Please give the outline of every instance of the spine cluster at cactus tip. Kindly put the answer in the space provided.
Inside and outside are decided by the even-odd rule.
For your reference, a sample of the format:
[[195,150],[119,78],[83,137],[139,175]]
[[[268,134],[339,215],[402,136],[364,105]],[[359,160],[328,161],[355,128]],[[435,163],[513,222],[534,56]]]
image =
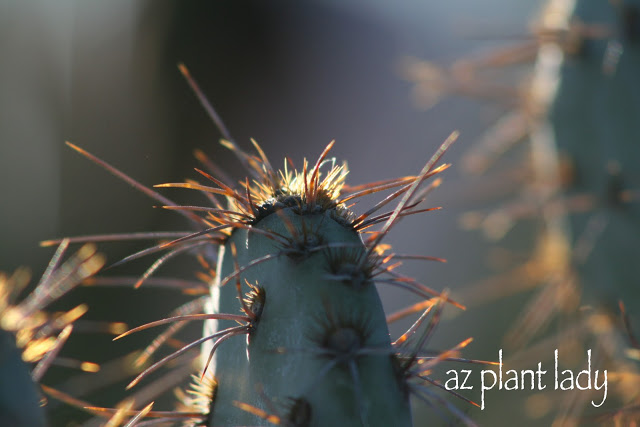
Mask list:
[[[196,190],[209,200],[208,206],[184,206],[177,203],[70,142],[68,146],[190,222],[193,232],[147,232],[84,236],[42,242],[44,246],[60,244],[63,249],[74,243],[134,240],[156,241],[153,245],[116,262],[112,267],[153,254],[161,254],[141,276],[133,280],[135,286],[171,288],[196,297],[165,317],[119,334],[116,340],[159,325],[167,328],[132,359],[124,358],[121,370],[136,375],[126,388],[134,391],[114,408],[99,407],[43,385],[48,395],[108,420],[110,425],[164,424],[186,426],[278,425],[290,426],[411,426],[410,396],[472,425],[471,421],[442,395],[448,392],[474,405],[430,376],[434,365],[443,361],[486,362],[461,359],[458,352],[472,340],[467,339],[445,353],[425,350],[446,303],[464,309],[444,292],[436,291],[396,271],[403,260],[444,261],[436,257],[396,254],[383,240],[401,218],[436,209],[419,207],[441,179],[430,179],[450,166],[438,162],[457,137],[457,131],[445,141],[418,174],[355,186],[346,185],[347,166],[329,157],[332,141],[313,164],[305,160],[300,170],[287,158],[283,170],[275,170],[258,144],[254,140],[255,155],[242,151],[232,139],[183,66],[181,70],[225,137],[223,144],[233,152],[250,175],[236,183],[200,150],[195,156],[205,167],[195,170],[207,185],[194,180],[158,185],[154,187]],[[202,267],[197,281],[156,276],[157,269],[180,253],[195,257]],[[376,288],[378,284],[402,290],[419,297],[418,303],[386,316]],[[188,344],[174,338],[186,324],[204,320],[204,334]],[[95,268],[74,282],[95,285],[122,284],[131,278],[94,276]],[[409,315],[418,318],[406,332],[395,339],[390,336],[388,324]],[[153,409],[153,400],[164,393],[179,395],[175,411],[161,411]],[[364,196],[385,193],[379,202],[359,213],[353,206]],[[187,383],[193,375],[192,386],[186,392],[177,387]]]
[[[418,174],[354,187],[346,187],[347,166],[327,157],[333,143],[326,148],[312,167],[306,161],[298,172],[289,159],[282,171],[276,171],[255,141],[256,156],[241,151],[234,142],[222,142],[235,153],[251,174],[237,187],[214,174],[218,168],[208,161],[212,173],[195,169],[214,186],[206,186],[196,182],[160,184],[155,187],[192,189],[208,195],[213,206],[178,206],[171,203],[164,207],[183,213],[201,229],[130,256],[128,260],[161,250],[169,251],[159,261],[183,251],[203,246],[218,248],[215,272],[211,255],[202,258],[211,273],[210,298],[201,304],[204,314],[186,313],[137,327],[122,336],[155,326],[205,320],[204,336],[143,370],[130,384],[130,388],[177,357],[202,346],[200,379],[208,384],[192,406],[203,414],[197,421],[215,425],[252,425],[261,422],[295,426],[324,425],[337,421],[342,425],[412,425],[409,397],[412,393],[430,401],[432,392],[426,390],[428,366],[421,366],[428,359],[420,355],[445,302],[461,306],[442,294],[394,271],[402,258],[434,259],[430,257],[396,255],[381,240],[401,217],[431,210],[417,207],[439,183],[438,179],[422,187],[424,181],[449,167],[436,164],[457,135],[453,134]],[[419,295],[425,300],[394,316],[392,320],[425,310],[411,329],[392,343],[375,283],[385,283]],[[392,193],[362,214],[356,214],[349,208],[359,197],[391,189]],[[141,277],[140,286],[159,265],[155,264]],[[392,202],[396,207],[385,212],[384,207]]]

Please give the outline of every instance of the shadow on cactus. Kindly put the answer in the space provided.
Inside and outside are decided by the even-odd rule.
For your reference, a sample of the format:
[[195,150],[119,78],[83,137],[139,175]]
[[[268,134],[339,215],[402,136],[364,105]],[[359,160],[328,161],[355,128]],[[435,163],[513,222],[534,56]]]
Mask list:
[[[138,278],[135,287],[163,280],[151,277],[168,259],[185,252],[198,258],[207,272],[200,276],[209,282],[210,294],[176,310],[170,317],[137,327],[116,338],[157,326],[171,325],[145,349],[137,364],[142,366],[188,322],[205,321],[203,337],[180,347],[143,370],[128,386],[128,390],[160,369],[171,369],[176,359],[197,364],[201,374],[194,379],[196,391],[180,392],[182,402],[175,412],[152,411],[147,401],[124,404],[117,409],[90,407],[92,413],[134,423],[144,418],[157,418],[146,422],[188,425],[243,425],[270,424],[293,426],[322,425],[412,425],[409,397],[413,396],[440,411],[439,407],[468,424],[474,423],[437,391],[447,389],[431,376],[433,366],[441,361],[491,363],[460,358],[460,350],[472,340],[468,339],[446,352],[427,352],[425,348],[439,320],[444,304],[465,307],[443,294],[395,271],[404,259],[443,261],[429,256],[394,254],[383,240],[401,218],[431,210],[418,207],[441,181],[424,182],[450,166],[437,164],[458,135],[452,134],[417,175],[356,186],[346,185],[347,166],[328,157],[333,141],[312,165],[305,160],[300,171],[286,158],[283,170],[275,170],[258,144],[253,141],[256,155],[241,151],[184,67],[179,67],[226,139],[221,143],[233,151],[250,175],[237,185],[200,151],[197,156],[208,171],[195,169],[209,184],[192,181],[156,185],[160,188],[178,188],[196,190],[208,198],[210,206],[181,206],[69,142],[69,146],[191,222],[197,230],[191,233],[139,233],[123,235],[75,237],[74,242],[133,239],[162,240],[158,244],[124,258],[119,264],[160,252],[164,253]],[[419,295],[423,301],[386,317],[376,287],[379,283]],[[392,342],[387,323],[420,313],[410,329]],[[359,198],[379,192],[391,193],[360,215],[351,210]],[[177,280],[161,282],[183,291],[191,289],[189,283]],[[93,278],[91,283],[98,284],[105,279]],[[472,404],[476,404],[457,394],[449,392]]]

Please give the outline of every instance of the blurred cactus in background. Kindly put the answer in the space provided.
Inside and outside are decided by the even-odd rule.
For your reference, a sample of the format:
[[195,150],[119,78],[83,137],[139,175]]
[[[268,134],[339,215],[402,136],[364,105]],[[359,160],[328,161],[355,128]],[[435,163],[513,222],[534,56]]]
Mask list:
[[[467,213],[461,218],[463,226],[480,229],[493,241],[504,238],[514,228],[527,229],[532,243],[529,258],[522,264],[467,290],[463,301],[493,300],[493,307],[504,303],[506,296],[537,289],[506,331],[504,345],[518,352],[509,362],[511,367],[524,367],[553,356],[554,348],[566,356],[567,366],[583,367],[585,351],[592,348],[598,365],[609,369],[616,401],[597,411],[589,408],[589,393],[567,393],[552,402],[552,393],[538,393],[525,400],[519,396],[534,423],[546,415],[562,425],[577,425],[586,419],[625,422],[637,419],[640,384],[638,369],[630,359],[638,354],[625,351],[626,334],[616,308],[620,299],[631,314],[640,312],[637,255],[640,242],[639,192],[640,126],[640,88],[634,80],[640,73],[640,3],[632,1],[577,1],[551,0],[544,5],[530,39],[510,47],[474,58],[458,60],[449,71],[423,61],[411,61],[406,69],[408,78],[416,82],[415,97],[427,106],[452,93],[501,101],[507,111],[466,156],[465,167],[473,174],[485,173],[489,180],[500,156],[514,159],[508,153],[515,144],[526,141],[529,147],[512,171],[514,197],[497,208]],[[512,84],[501,76],[535,59],[531,76]],[[523,241],[519,239],[513,249],[521,251]],[[505,174],[504,166],[496,174]]]
[[97,365],[91,363],[57,358],[58,354],[73,330],[73,325],[87,310],[86,305],[80,305],[66,312],[46,312],[46,308],[85,279],[96,273],[104,265],[104,257],[96,252],[95,247],[87,244],[65,262],[61,262],[69,243],[66,239],[60,245],[37,286],[25,297],[19,298],[29,284],[30,274],[26,269],[19,269],[10,276],[0,272],[0,379],[0,423],[5,426],[20,427],[36,427],[48,425],[41,403],[44,399],[39,390],[39,383],[49,368],[56,364],[90,371],[95,369]]

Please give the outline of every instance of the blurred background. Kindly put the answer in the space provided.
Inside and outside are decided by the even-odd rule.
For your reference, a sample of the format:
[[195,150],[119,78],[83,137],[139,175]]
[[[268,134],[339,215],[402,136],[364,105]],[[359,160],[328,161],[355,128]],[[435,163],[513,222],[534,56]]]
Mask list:
[[[63,144],[67,139],[108,161],[147,185],[191,176],[193,148],[201,148],[225,166],[231,157],[217,142],[220,136],[176,69],[177,62],[185,62],[238,141],[248,148],[250,136],[256,139],[272,159],[314,157],[333,139],[338,140],[333,155],[349,160],[353,183],[415,173],[450,132],[458,128],[463,136],[446,158],[450,162],[471,145],[488,120],[473,101],[452,98],[426,113],[415,108],[409,95],[412,84],[402,79],[401,64],[404,57],[412,56],[446,64],[466,53],[508,42],[509,36],[524,37],[536,2],[527,2],[527,7],[506,1],[475,2],[458,0],[444,4],[406,0],[388,7],[386,2],[274,2],[74,1],[1,1],[2,107],[1,121],[2,261],[5,270],[24,264],[41,265],[50,255],[36,246],[44,238],[79,233],[147,228],[148,221],[159,221],[167,214],[154,212],[149,202],[78,157]],[[425,226],[454,217],[450,211],[419,220]],[[431,235],[427,242],[413,241],[417,248],[431,243],[434,250],[446,242]],[[444,190],[437,195],[442,201],[451,191]],[[454,167],[447,179],[456,179]]]
[[[25,264],[38,276],[54,249],[38,247],[41,240],[69,236],[118,232],[186,230],[187,226],[178,215],[152,207],[157,204],[63,145],[68,139],[147,185],[195,178],[193,150],[199,147],[235,178],[245,177],[234,157],[218,144],[220,135],[177,70],[180,61],[189,68],[239,144],[249,150],[251,137],[256,139],[275,165],[288,155],[299,165],[303,157],[314,159],[331,140],[337,140],[331,155],[349,161],[351,185],[417,173],[443,140],[455,129],[462,134],[443,160],[454,164],[444,175],[444,183],[426,203],[430,206],[444,206],[443,210],[407,219],[394,229],[387,240],[398,253],[425,254],[449,259],[447,264],[417,262],[403,266],[403,272],[436,289],[460,289],[503,268],[481,234],[461,230],[459,219],[464,212],[497,203],[503,193],[501,180],[478,181],[462,174],[459,161],[503,111],[494,105],[463,97],[447,97],[426,112],[412,98],[413,83],[405,80],[406,57],[415,57],[446,66],[465,55],[478,55],[528,37],[530,21],[535,18],[542,1],[515,2],[506,0],[387,1],[167,1],[0,0],[0,270],[10,271]],[[446,349],[473,335],[477,340],[465,350],[466,357],[496,360],[503,330],[516,316],[527,296],[520,294],[503,300],[499,309],[483,307],[448,315],[431,342],[434,349]],[[87,301],[91,307],[86,319],[128,322],[133,325],[152,320],[189,299],[167,290],[79,289],[60,308]],[[109,336],[74,336],[64,351],[99,363],[126,352],[126,343],[111,344]],[[473,418],[491,425],[510,425],[521,420],[500,402],[488,402],[484,413],[460,401],[454,403]],[[531,245],[531,230],[524,228],[509,234],[504,245],[511,251],[506,260],[525,256]],[[389,313],[415,300],[408,295],[383,287],[379,289]],[[106,244],[100,247],[112,263],[139,249],[145,244]],[[191,278],[194,260],[182,259],[163,267],[163,273]],[[143,258],[117,273],[138,275],[154,261]],[[426,425],[428,419],[446,423],[422,406],[416,414],[417,425]],[[193,195],[175,190],[162,193],[183,202]],[[48,382],[64,386],[68,372],[53,374]],[[112,405],[114,397],[102,395],[95,404]],[[393,326],[392,336],[406,329],[408,320]],[[68,414],[56,415],[62,426]],[[477,389],[467,397],[479,399]]]

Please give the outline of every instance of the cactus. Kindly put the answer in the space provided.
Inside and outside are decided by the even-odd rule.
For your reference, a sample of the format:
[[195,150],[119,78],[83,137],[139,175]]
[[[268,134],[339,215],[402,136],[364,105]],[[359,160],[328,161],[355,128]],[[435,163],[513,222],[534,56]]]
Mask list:
[[[250,213],[252,227],[234,230],[220,253],[217,280],[212,287],[212,307],[214,312],[233,312],[238,310],[238,293],[231,282],[251,284],[254,293],[243,311],[256,313],[250,323],[247,341],[236,339],[217,350],[214,363],[218,387],[210,421],[212,425],[245,424],[256,420],[232,406],[237,402],[267,409],[255,388],[259,384],[265,395],[283,402],[287,398],[294,402],[285,418],[297,425],[326,425],[334,421],[346,425],[410,425],[406,386],[390,340],[383,309],[374,285],[375,277],[386,270],[381,256],[374,251],[397,215],[408,210],[408,202],[423,179],[434,172],[432,160],[413,184],[404,184],[405,197],[381,233],[364,245],[358,233],[372,222],[369,216],[356,217],[343,205],[352,198],[339,195],[347,169],[334,165],[321,180],[320,169],[326,150],[308,177],[306,171],[277,177],[265,159],[257,170],[265,188],[249,188],[241,211]],[[219,321],[218,329],[229,326]],[[236,221],[231,216],[223,222]]]
[[[254,284],[245,312],[254,314],[249,321],[246,340],[235,339],[217,350],[213,364],[218,385],[210,423],[214,425],[236,425],[256,422],[254,417],[234,407],[239,402],[266,409],[255,387],[259,384],[266,396],[280,400],[288,398],[295,402],[286,418],[300,424],[325,425],[333,421],[348,425],[410,425],[410,418],[407,398],[395,368],[386,320],[373,281],[377,260],[370,255],[359,237],[354,217],[335,201],[338,193],[330,188],[335,183],[318,184],[320,176],[316,168],[307,183],[308,194],[293,182],[270,182],[267,197],[257,197],[255,188],[248,192],[256,205],[252,227],[234,230],[220,254],[217,281],[212,287],[212,307],[214,312],[234,312],[239,309],[238,294],[232,282]],[[328,172],[339,181],[344,177],[335,169]],[[217,329],[230,326],[218,321]],[[376,388],[376,394],[363,392]]]
[[550,108],[548,120],[559,158],[564,159],[572,173],[570,181],[561,190],[569,197],[581,194],[590,195],[591,207],[589,216],[569,215],[567,220],[576,254],[573,263],[590,303],[604,299],[614,302],[623,298],[632,314],[640,312],[636,280],[640,273],[632,255],[637,249],[640,230],[638,226],[637,191],[640,185],[636,171],[640,153],[637,142],[640,138],[640,129],[636,114],[640,106],[640,94],[634,81],[640,70],[640,1],[628,1],[616,3],[576,1],[568,31],[578,33],[577,44],[572,56],[570,51],[558,72],[559,84]]
[[[640,96],[634,81],[640,70],[640,1],[629,1],[614,3],[577,0],[564,28],[571,37],[563,44],[565,56],[559,67],[550,60],[552,45],[539,54],[540,73],[556,72],[558,84],[550,99],[547,121],[542,123],[539,137],[532,140],[539,167],[539,173],[544,173],[553,165],[556,184],[549,195],[558,194],[567,201],[563,213],[546,215],[548,231],[562,237],[570,252],[566,260],[567,275],[578,283],[563,301],[564,289],[559,289],[560,306],[576,307],[570,302],[577,299],[576,293],[582,293],[581,303],[593,305],[594,311],[586,320],[585,346],[592,345],[602,364],[620,375],[617,394],[618,405],[631,406],[639,402],[638,368],[632,366],[624,350],[624,333],[616,320],[610,318],[618,300],[624,301],[630,313],[640,313],[637,280],[640,272],[632,254],[637,253],[640,234],[637,190],[640,186],[636,170],[640,153],[637,143],[640,137],[637,115],[640,108]],[[560,412],[559,418],[567,423],[577,423],[581,408]],[[572,200],[587,199],[587,216],[572,207]],[[631,411],[616,418],[618,422],[630,422],[638,417]],[[563,180],[563,169],[570,171],[568,180]],[[548,155],[555,155],[555,163],[549,163]],[[549,133],[545,139],[544,131],[548,129]]]
[[[159,251],[167,250],[139,279],[134,287],[154,283],[153,273],[169,259],[183,251],[195,254],[211,278],[209,298],[200,298],[178,309],[167,318],[136,327],[115,339],[152,327],[172,324],[138,356],[136,366],[141,366],[188,321],[205,320],[204,335],[145,368],[126,388],[131,388],[171,362],[201,345],[200,378],[195,380],[195,397],[182,398],[187,409],[170,414],[151,411],[150,404],[140,412],[131,408],[147,402],[124,401],[118,410],[92,408],[93,413],[135,417],[128,422],[147,416],[164,417],[168,422],[186,418],[184,425],[236,425],[275,424],[299,426],[338,423],[342,425],[412,425],[409,397],[413,395],[430,405],[442,406],[469,424],[473,424],[461,411],[427,386],[444,387],[428,375],[435,363],[458,359],[458,352],[472,340],[466,339],[454,348],[436,356],[423,354],[445,303],[464,308],[459,303],[393,270],[405,259],[440,260],[432,257],[389,253],[390,246],[381,241],[402,217],[432,210],[416,208],[440,182],[438,178],[422,189],[423,182],[450,167],[436,164],[458,136],[452,133],[417,176],[410,176],[353,187],[346,187],[347,166],[327,157],[333,143],[329,144],[311,168],[305,159],[302,171],[296,171],[289,159],[281,172],[274,169],[258,144],[253,142],[257,155],[246,154],[233,141],[183,65],[179,67],[224,135],[223,144],[233,151],[251,174],[235,190],[213,162],[201,153],[197,156],[212,172],[197,171],[216,186],[206,186],[194,181],[156,185],[162,188],[184,188],[202,192],[212,203],[211,207],[181,206],[71,143],[70,147],[192,222],[199,231],[192,233],[138,233],[123,235],[76,237],[73,242],[131,239],[174,238],[136,253],[115,264],[121,264]],[[410,291],[424,300],[386,319],[375,283],[385,284]],[[407,332],[392,342],[386,323],[419,312],[424,311]],[[360,216],[349,209],[358,198],[387,190],[395,191]],[[394,210],[380,214],[381,209],[399,199]],[[383,224],[379,231],[370,231],[376,224]],[[176,280],[170,285],[185,290]]]
[[44,412],[40,406],[38,392],[27,367],[21,357],[21,352],[15,347],[15,337],[7,331],[0,329],[0,375],[2,379],[0,391],[0,424],[21,427],[32,426],[36,427],[45,426]]
[[[355,188],[345,195],[342,191],[347,173],[346,166],[325,159],[332,145],[328,146],[310,171],[306,160],[302,171],[274,171],[259,146],[254,143],[260,157],[248,155],[231,142],[224,141],[255,174],[254,185],[247,179],[242,190],[236,190],[206,172],[198,171],[218,186],[208,187],[193,182],[166,184],[156,186],[186,188],[225,196],[228,206],[224,207],[214,198],[214,207],[178,206],[162,197],[167,208],[179,211],[207,228],[137,253],[122,261],[127,261],[163,249],[170,249],[169,256],[197,245],[219,243],[218,267],[205,314],[182,314],[135,328],[117,338],[154,326],[193,320],[209,320],[204,337],[163,358],[145,370],[130,383],[131,388],[152,372],[194,347],[204,343],[202,377],[210,368],[215,378],[204,394],[212,398],[201,411],[211,425],[233,425],[256,424],[256,414],[270,421],[276,419],[287,425],[325,425],[331,421],[346,425],[411,425],[408,395],[414,393],[428,400],[435,399],[465,419],[455,408],[413,380],[432,381],[417,367],[428,359],[420,354],[433,329],[434,323],[417,332],[430,316],[436,323],[441,308],[435,309],[443,301],[459,304],[425,286],[392,271],[396,265],[388,264],[403,256],[384,253],[388,248],[380,242],[399,218],[425,211],[416,207],[439,181],[421,190],[423,181],[449,167],[435,165],[455,138],[454,133],[427,164],[418,176],[401,178]],[[376,282],[388,283],[411,291],[427,299],[402,315],[427,308],[414,326],[394,343],[390,341],[386,318],[375,286]],[[363,215],[357,216],[348,209],[346,203],[365,195],[401,187]],[[364,242],[360,234],[379,222],[385,224]],[[375,215],[380,208],[397,198],[401,199],[393,211]],[[168,256],[163,256],[143,275],[138,284],[142,284]],[[268,413],[273,404],[277,402],[279,415]],[[456,353],[456,349],[440,357],[448,360]],[[193,216],[192,211],[205,211],[206,217]],[[72,145],[78,151],[95,160],[93,156]],[[101,162],[117,175],[121,173]]]

